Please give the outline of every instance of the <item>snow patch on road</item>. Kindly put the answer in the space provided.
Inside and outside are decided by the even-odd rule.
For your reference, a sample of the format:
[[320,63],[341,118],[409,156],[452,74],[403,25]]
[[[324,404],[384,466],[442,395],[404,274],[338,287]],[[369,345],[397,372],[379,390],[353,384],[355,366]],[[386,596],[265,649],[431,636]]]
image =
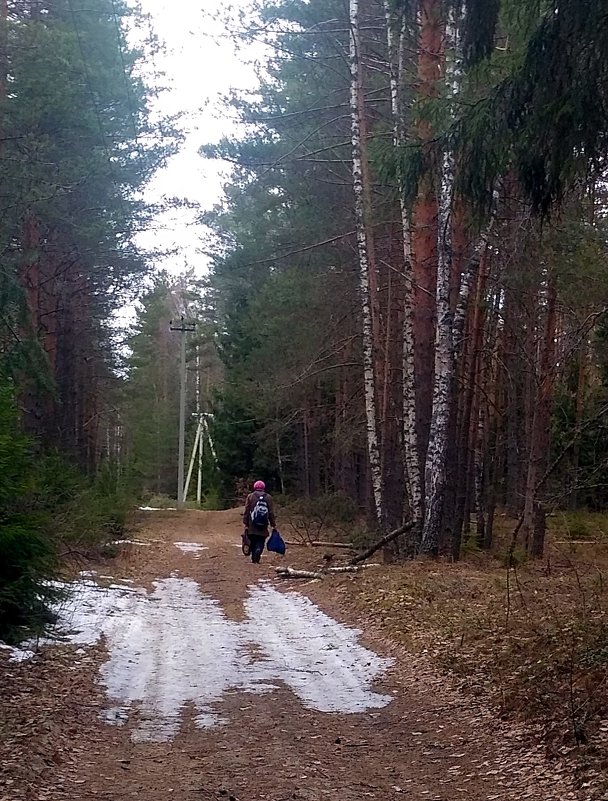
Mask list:
[[52,629],[49,637],[39,641],[38,645],[50,645],[59,640],[77,645],[93,645],[112,628],[120,627],[124,616],[128,614],[133,604],[133,598],[145,596],[146,591],[143,589],[112,585],[108,587],[102,587],[93,581],[81,581],[76,583],[68,584],[55,583],[57,587],[67,592],[67,598],[58,605],[54,610],[59,616],[58,622]]
[[200,552],[204,550],[208,550],[209,548],[199,543],[177,542],[172,543],[181,551],[184,553],[192,553],[196,556],[193,558],[200,558]]
[[138,724],[131,737],[135,741],[166,741],[176,735],[180,725],[183,708],[189,701],[196,707],[199,726],[215,726],[221,721],[212,708],[229,688],[248,689],[252,682],[248,669],[249,665],[238,624],[227,619],[216,601],[202,596],[197,583],[189,579],[170,578],[157,582],[151,596],[134,599],[127,621],[119,628],[106,633],[110,657],[101,670],[101,676],[114,707],[132,709],[137,705],[135,716]]
[[140,540],[122,539],[111,541],[107,544],[112,545],[133,545],[146,546],[150,544],[149,542]]
[[59,617],[57,623],[49,629],[48,636],[26,641],[18,647],[9,647],[0,642],[0,646],[11,651],[10,661],[18,662],[32,659],[41,647],[62,643],[77,645],[95,645],[110,625],[116,625],[116,619],[122,619],[131,604],[130,596],[145,594],[146,590],[116,585],[102,587],[92,580],[84,579],[72,583],[48,582],[48,586],[65,593],[65,599],[53,605],[52,611]]
[[[110,703],[101,718],[115,725],[133,724],[131,739],[135,742],[170,740],[178,733],[186,704],[194,706],[196,724],[204,729],[228,722],[215,709],[225,693],[240,692],[262,694],[274,691],[281,683],[290,688],[306,708],[323,712],[354,713],[385,706],[392,698],[373,691],[370,686],[392,663],[358,644],[359,633],[324,614],[312,601],[296,592],[281,593],[265,582],[250,587],[245,603],[246,619],[240,623],[227,618],[217,601],[201,593],[198,583],[190,579],[173,577],[157,581],[152,592],[116,585],[104,589],[88,579],[72,585],[70,599],[57,610],[61,618],[53,632],[54,638],[80,645],[94,644],[104,635],[109,657],[99,672]],[[21,659],[31,657],[31,650],[18,652]]]
[[35,652],[26,647],[19,647],[11,646],[0,640],[0,650],[7,651],[11,662],[18,662],[27,661],[35,656]]
[[297,592],[279,592],[268,584],[261,583],[250,589],[250,596],[244,605],[248,615],[249,636],[267,655],[267,666],[271,674],[285,682],[300,699],[305,707],[324,712],[354,713],[386,706],[392,698],[369,690],[369,685],[392,665],[392,660],[384,659],[358,644],[359,630],[347,627],[322,612],[311,600]]

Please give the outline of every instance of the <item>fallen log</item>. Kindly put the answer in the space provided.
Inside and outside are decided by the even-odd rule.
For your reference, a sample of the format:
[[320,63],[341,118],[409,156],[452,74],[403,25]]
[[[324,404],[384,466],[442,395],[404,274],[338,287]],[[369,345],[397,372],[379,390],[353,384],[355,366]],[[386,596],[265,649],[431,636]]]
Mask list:
[[354,544],[350,543],[346,543],[327,541],[311,541],[310,544],[313,547],[317,547],[340,548],[345,549],[354,550],[355,548]]
[[323,578],[323,573],[305,570],[299,570],[289,567],[277,567],[276,571],[278,575],[284,578],[316,578],[320,579]]
[[569,540],[553,540],[553,544],[574,544],[593,545],[597,545],[600,540],[573,540],[567,539]]
[[296,569],[289,567],[277,567],[276,571],[279,576],[283,578],[322,578],[329,574],[333,574],[354,573],[366,568],[377,566],[373,564],[367,565],[348,565],[331,568],[321,571],[313,571]]
[[300,547],[317,547],[338,548],[342,549],[355,550],[356,546],[352,543],[343,543],[327,541],[293,541],[285,540],[286,545]]
[[347,573],[358,572],[363,569],[378,566],[377,564],[370,564],[366,565],[349,565],[330,568],[323,572],[334,574]]
[[414,528],[415,524],[415,521],[411,521],[389,533],[383,537],[373,545],[366,550],[352,558],[349,564],[352,566],[356,565],[366,560],[381,548]]

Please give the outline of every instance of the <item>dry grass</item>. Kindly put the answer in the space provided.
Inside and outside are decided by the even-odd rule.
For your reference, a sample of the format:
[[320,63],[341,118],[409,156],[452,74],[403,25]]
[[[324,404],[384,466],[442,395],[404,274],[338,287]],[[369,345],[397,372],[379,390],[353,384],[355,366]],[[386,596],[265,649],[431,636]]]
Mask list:
[[388,633],[415,651],[426,651],[456,678],[465,691],[487,696],[503,716],[538,723],[551,753],[563,755],[575,753],[600,773],[608,769],[608,516],[573,514],[550,518],[546,557],[535,563],[521,561],[517,567],[507,571],[504,556],[514,522],[502,517],[497,524],[497,552],[491,555],[469,550],[460,564],[424,562],[385,566],[343,582],[339,590],[358,606],[365,607]]

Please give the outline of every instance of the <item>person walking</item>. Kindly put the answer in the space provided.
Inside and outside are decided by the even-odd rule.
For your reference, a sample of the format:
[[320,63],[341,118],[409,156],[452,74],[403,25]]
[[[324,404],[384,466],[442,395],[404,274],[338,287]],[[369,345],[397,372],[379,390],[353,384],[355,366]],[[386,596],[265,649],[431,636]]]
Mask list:
[[265,542],[269,534],[269,526],[275,529],[276,525],[272,496],[266,492],[264,481],[258,480],[253,484],[253,491],[247,497],[243,519],[245,528],[244,541],[249,541],[251,559],[253,563],[259,563],[264,549]]

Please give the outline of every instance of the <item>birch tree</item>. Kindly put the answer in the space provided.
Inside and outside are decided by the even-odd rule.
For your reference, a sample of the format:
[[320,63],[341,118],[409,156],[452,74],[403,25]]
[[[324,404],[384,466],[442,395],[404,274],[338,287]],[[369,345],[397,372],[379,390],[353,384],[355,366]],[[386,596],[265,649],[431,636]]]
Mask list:
[[[413,261],[410,220],[404,192],[403,177],[399,174],[399,204],[403,251],[404,297],[403,301],[402,360],[403,424],[404,463],[406,468],[405,480],[409,513],[416,524],[416,530],[423,517],[423,505],[416,412],[414,317],[414,290]],[[384,0],[390,79],[391,108],[393,128],[393,144],[396,149],[404,146],[406,131],[405,110],[402,97],[403,81],[404,20],[391,11],[389,0]]]
[[[441,159],[438,211],[436,293],[436,321],[433,394],[430,433],[425,465],[425,513],[419,552],[426,555],[437,553],[443,509],[448,447],[448,431],[453,393],[455,363],[452,332],[453,318],[450,300],[452,277],[452,238],[455,165],[451,142],[444,143]],[[443,48],[443,78],[448,96],[452,102],[458,90],[459,68],[455,12],[451,10],[445,26],[445,44]],[[454,114],[451,102],[448,111],[448,116]]]
[[364,110],[361,61],[360,57],[359,0],[350,0],[349,13],[350,28],[349,33],[349,61],[351,77],[350,103],[352,145],[352,169],[357,249],[359,268],[359,279],[362,328],[364,388],[367,442],[375,512],[378,523],[383,524],[383,500],[381,467],[377,428],[375,365],[372,309],[373,305],[370,289],[370,276],[369,243],[373,235],[366,213],[366,194],[370,188],[364,184],[364,176],[368,173],[364,160],[367,156],[362,139],[362,117]]
[[[460,82],[458,104],[450,100],[452,77],[444,62],[447,8],[458,5],[429,0],[341,5],[337,0],[289,0],[278,9],[267,0],[277,49],[271,78],[255,103],[238,98],[248,131],[242,144],[235,140],[219,154],[235,160],[236,172],[220,234],[228,255],[220,254],[214,281],[232,298],[230,287],[239,285],[247,301],[242,306],[227,302],[225,321],[239,358],[230,369],[231,380],[242,395],[260,363],[238,331],[247,317],[250,331],[261,331],[249,295],[274,300],[280,287],[296,286],[293,275],[314,273],[315,285],[329,287],[311,315],[287,292],[281,300],[286,322],[276,330],[297,330],[287,349],[280,336],[264,336],[265,370],[282,392],[281,402],[272,404],[275,425],[281,428],[281,461],[294,467],[284,475],[286,491],[315,493],[346,489],[353,499],[366,498],[366,513],[384,523],[405,512],[425,525],[419,550],[460,556],[462,537],[469,535],[472,512],[477,512],[478,536],[486,548],[491,543],[493,511],[501,507],[519,516],[524,506],[531,456],[552,449],[547,438],[531,452],[535,395],[529,364],[545,375],[568,362],[557,343],[574,325],[564,321],[563,285],[557,280],[556,348],[539,365],[528,321],[546,319],[529,277],[546,251],[528,194],[518,175],[527,151],[512,140],[512,125],[543,123],[527,105],[517,117],[505,113],[504,97],[519,103],[543,90],[536,79],[531,95],[525,73],[512,75],[512,55],[496,47],[496,3],[489,9],[468,2],[463,25],[463,71],[487,59],[490,69],[473,70]],[[514,29],[518,23],[503,14],[501,28],[523,64],[528,32]],[[493,188],[504,185],[499,222],[492,231]],[[580,427],[586,404],[578,401],[574,417]],[[556,423],[551,405],[536,417]],[[531,58],[543,60],[547,48],[532,48]],[[514,96],[510,89],[515,79],[527,90]],[[590,361],[598,358],[591,340],[586,342]],[[561,375],[555,374],[556,391],[563,391]],[[539,249],[534,258],[529,253],[532,240]],[[401,494],[407,494],[407,511],[401,508]],[[533,142],[542,148],[544,137],[534,135]],[[250,280],[240,285],[245,265]],[[357,253],[356,270],[351,269],[353,249]],[[596,377],[586,376],[586,393]],[[493,146],[486,161],[486,138]],[[473,228],[482,232],[469,242]]]
[[426,494],[425,513],[420,550],[423,555],[437,553],[442,515],[445,482],[451,391],[453,383],[454,359],[452,344],[452,315],[450,307],[450,285],[452,250],[451,236],[454,165],[452,153],[446,150],[443,156],[439,210],[438,256],[436,290],[437,317],[433,401],[430,435],[425,468],[425,490]]

